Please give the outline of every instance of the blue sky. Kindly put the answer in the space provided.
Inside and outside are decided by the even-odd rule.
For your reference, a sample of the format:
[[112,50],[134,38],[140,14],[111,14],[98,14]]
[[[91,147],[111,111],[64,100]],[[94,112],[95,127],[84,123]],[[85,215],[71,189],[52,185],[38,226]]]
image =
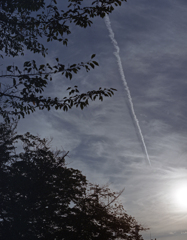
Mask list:
[[[78,109],[73,109],[67,113],[59,111],[39,111],[21,121],[18,126],[18,130],[23,133],[29,131],[44,137],[53,138],[53,147],[61,148],[70,152],[68,160],[70,166],[81,170],[91,182],[101,184],[108,184],[112,189],[117,191],[126,188],[121,198],[127,212],[133,216],[144,226],[150,228],[149,232],[143,234],[146,240],[150,239],[150,231],[152,237],[161,240],[184,240],[187,236],[187,203],[187,194],[184,194],[187,187],[187,112],[186,108],[187,96],[187,26],[186,22],[187,12],[187,2],[183,0],[129,0],[116,10],[110,16],[111,25],[120,50],[120,56],[127,83],[130,90],[136,115],[139,122],[151,163],[151,167],[147,161],[137,127],[133,120],[129,105],[128,98],[121,77],[108,30],[103,19],[95,19],[92,27],[88,29],[83,29],[72,26],[72,33],[69,38],[69,43],[67,49],[60,44],[51,44],[49,54],[43,61],[54,63],[57,56],[62,61],[69,64],[89,60],[90,56],[95,53],[100,66],[87,73],[83,70],[72,78],[71,82],[57,75],[54,82],[46,91],[54,96],[64,97],[66,87],[77,85],[84,91],[92,90],[101,87],[112,87],[118,90],[112,98],[108,98],[101,102],[92,102],[89,107],[82,111]],[[40,60],[37,55],[33,57]]]

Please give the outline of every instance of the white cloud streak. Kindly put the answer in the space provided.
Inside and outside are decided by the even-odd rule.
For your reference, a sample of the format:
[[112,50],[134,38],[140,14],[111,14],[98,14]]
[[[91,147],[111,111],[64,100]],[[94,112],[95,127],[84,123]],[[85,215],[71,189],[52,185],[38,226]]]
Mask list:
[[135,112],[131,95],[130,90],[129,88],[125,77],[123,68],[121,60],[120,55],[119,56],[120,49],[116,40],[115,41],[114,33],[112,29],[110,19],[108,15],[106,15],[104,19],[105,21],[106,26],[109,32],[109,36],[111,40],[116,51],[114,54],[116,56],[119,69],[119,70],[125,89],[126,90],[129,102],[132,115],[137,127],[142,143],[145,153],[147,160],[150,166],[151,166],[151,163],[147,149],[143,135]]

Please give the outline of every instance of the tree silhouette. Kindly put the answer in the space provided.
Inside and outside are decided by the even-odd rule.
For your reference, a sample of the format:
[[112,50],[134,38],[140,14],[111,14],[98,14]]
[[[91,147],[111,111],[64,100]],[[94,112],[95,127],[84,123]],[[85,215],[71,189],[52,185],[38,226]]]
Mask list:
[[[122,2],[127,0],[101,0],[97,1],[69,0],[65,2],[52,0],[47,5],[47,0],[3,0],[0,4],[0,45],[1,57],[13,57],[23,55],[27,51],[40,54],[45,57],[48,52],[46,43],[51,41],[56,42],[60,42],[66,47],[68,43],[68,36],[71,32],[70,25],[73,24],[80,27],[85,28],[92,25],[92,19],[96,17],[103,17],[113,11],[115,6],[120,6]],[[7,66],[5,74],[1,75],[1,85],[0,98],[2,103],[0,107],[0,113],[6,120],[10,120],[10,116],[24,117],[25,114],[29,114],[37,109],[49,109],[52,107],[66,111],[74,106],[83,108],[89,105],[89,101],[93,101],[97,98],[102,101],[104,97],[111,97],[115,89],[111,88],[107,88],[89,91],[85,93],[80,93],[78,87],[68,88],[69,96],[61,99],[44,94],[48,83],[53,80],[54,75],[61,73],[65,78],[70,79],[83,68],[88,71],[99,64],[94,60],[95,54],[93,54],[90,60],[85,62],[66,64],[60,62],[57,55],[56,62],[53,66],[48,63],[42,63],[38,64],[35,60],[30,60],[23,62],[23,66],[21,69],[15,65],[11,65]]]
[[[46,139],[41,139],[28,133],[24,135],[16,135],[13,130],[15,128],[13,124],[0,124],[0,154],[1,158],[0,167],[0,239],[5,240],[15,240],[19,239],[30,240],[40,239],[59,240],[63,239],[66,240],[91,240],[95,239],[100,240],[125,239],[132,240],[136,240],[136,220],[125,212],[123,206],[118,201],[119,193],[112,192],[107,186],[102,187],[89,183],[79,170],[67,167],[65,163],[65,156],[59,151],[52,151]],[[23,150],[16,154],[15,141],[23,142]],[[146,230],[141,226],[139,225],[139,230]]]

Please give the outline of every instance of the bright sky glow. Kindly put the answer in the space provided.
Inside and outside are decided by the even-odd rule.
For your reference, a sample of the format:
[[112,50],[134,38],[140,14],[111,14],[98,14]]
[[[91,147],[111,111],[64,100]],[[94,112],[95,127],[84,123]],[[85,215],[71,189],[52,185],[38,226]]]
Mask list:
[[174,202],[177,208],[182,211],[186,212],[187,210],[187,182],[185,182],[180,184],[175,188],[175,190],[173,192],[173,196]]

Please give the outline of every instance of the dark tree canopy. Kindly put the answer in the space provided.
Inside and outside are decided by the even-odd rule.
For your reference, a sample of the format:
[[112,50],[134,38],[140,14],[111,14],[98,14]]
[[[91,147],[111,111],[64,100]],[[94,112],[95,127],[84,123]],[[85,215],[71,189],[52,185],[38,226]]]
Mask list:
[[[71,32],[70,24],[75,24],[76,26],[85,28],[92,25],[92,19],[96,17],[104,18],[105,14],[110,14],[116,6],[120,6],[122,2],[127,0],[101,0],[97,1],[79,0],[68,0],[64,2],[55,0],[48,1],[42,0],[38,1],[34,0],[4,0],[0,2],[0,45],[1,57],[11,57],[24,55],[25,51],[29,51],[40,54],[45,58],[47,51],[46,43],[51,41],[55,42],[58,41],[67,47],[68,41],[68,36]],[[99,64],[94,60],[95,54],[93,54],[90,60],[86,62],[65,64],[60,62],[58,55],[56,58],[56,64],[52,66],[48,63],[46,64],[38,63],[34,60],[24,62],[22,69],[12,65],[7,66],[6,73],[1,75],[1,85],[0,98],[2,103],[0,107],[0,113],[6,119],[13,115],[20,117],[29,114],[37,109],[49,109],[52,107],[66,111],[74,106],[83,108],[89,105],[89,100],[93,101],[97,98],[102,101],[104,97],[112,96],[115,89],[112,88],[108,89],[107,88],[89,91],[85,93],[80,93],[77,86],[74,88],[68,88],[69,93],[69,97],[65,97],[61,99],[56,98],[46,97],[44,93],[49,81],[52,81],[54,75],[60,73],[67,79],[71,79],[79,70],[83,68],[88,71]]]
[[[28,133],[24,135],[15,135],[12,129],[13,125],[5,124],[0,124],[0,155],[1,159],[0,166],[0,240],[34,240],[38,239],[53,240],[110,240],[125,239],[129,240],[142,239],[141,235],[136,235],[136,220],[125,212],[122,205],[118,201],[119,194],[113,192],[107,187],[102,187],[88,183],[85,176],[78,170],[68,167],[65,163],[65,156],[59,151],[54,152],[50,148],[46,140],[32,135]],[[17,140],[23,142],[23,150],[17,154],[14,145]],[[138,229],[145,230],[140,224]]]

